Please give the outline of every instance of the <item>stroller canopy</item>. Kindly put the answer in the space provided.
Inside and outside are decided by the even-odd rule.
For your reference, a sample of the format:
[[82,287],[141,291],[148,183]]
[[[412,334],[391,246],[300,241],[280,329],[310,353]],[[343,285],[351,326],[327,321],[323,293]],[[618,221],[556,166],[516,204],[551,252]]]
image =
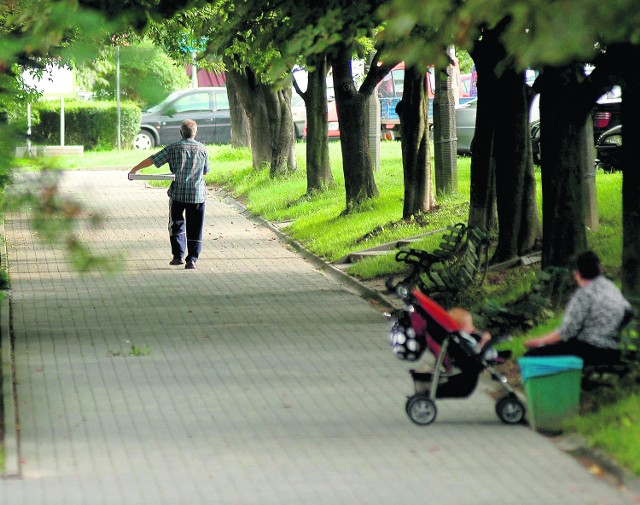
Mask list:
[[417,289],[413,291],[413,296],[417,299],[422,307],[436,324],[441,327],[445,333],[452,333],[459,330],[459,326],[444,308],[432,299]]

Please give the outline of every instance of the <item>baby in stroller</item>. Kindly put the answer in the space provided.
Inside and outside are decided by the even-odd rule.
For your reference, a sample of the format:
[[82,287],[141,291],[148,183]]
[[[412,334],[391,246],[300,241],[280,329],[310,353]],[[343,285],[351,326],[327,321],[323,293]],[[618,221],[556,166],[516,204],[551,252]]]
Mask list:
[[[447,311],[452,321],[458,325],[458,329],[462,343],[470,348],[471,351],[477,354],[482,352],[484,348],[492,339],[491,333],[484,331],[481,332],[475,327],[472,314],[466,309],[459,307],[453,307]],[[416,372],[423,373],[432,372],[439,349],[437,345],[427,336],[427,345],[429,349],[436,352],[427,352],[422,355],[415,369]],[[498,357],[494,348],[487,348],[487,353],[492,358]],[[445,361],[450,361],[445,358]]]
[[466,398],[476,389],[480,373],[486,368],[507,393],[496,405],[496,413],[506,423],[513,424],[521,422],[524,417],[524,406],[517,398],[513,389],[492,366],[504,360],[506,353],[498,353],[492,345],[501,339],[492,338],[489,333],[476,331],[470,312],[458,307],[448,312],[436,302],[418,290],[409,293],[407,289],[399,289],[398,294],[404,301],[405,307],[394,314],[394,323],[390,333],[390,342],[396,356],[407,361],[416,361],[426,354],[432,354],[431,362],[426,357],[421,360],[417,369],[410,370],[415,385],[415,394],[408,398],[406,406],[407,415],[417,424],[426,425],[434,421],[437,412],[435,404],[436,398]]

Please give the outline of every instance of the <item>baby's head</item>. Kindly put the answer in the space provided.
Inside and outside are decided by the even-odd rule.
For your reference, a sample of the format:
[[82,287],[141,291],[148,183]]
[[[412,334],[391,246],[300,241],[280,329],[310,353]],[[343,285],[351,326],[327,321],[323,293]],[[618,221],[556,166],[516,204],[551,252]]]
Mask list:
[[458,325],[461,330],[468,333],[472,333],[476,331],[476,328],[474,327],[472,314],[468,311],[462,308],[458,307],[452,307],[448,312],[451,317]]

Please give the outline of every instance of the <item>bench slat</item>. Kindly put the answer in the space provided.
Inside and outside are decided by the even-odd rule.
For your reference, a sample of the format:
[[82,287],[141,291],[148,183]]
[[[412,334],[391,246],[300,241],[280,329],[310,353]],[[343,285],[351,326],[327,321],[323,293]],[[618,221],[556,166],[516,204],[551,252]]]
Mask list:
[[429,260],[417,263],[414,259],[419,253],[407,254],[397,253],[396,261],[403,261],[412,267],[412,271],[402,282],[417,282],[418,287],[427,294],[435,290],[451,292],[457,292],[475,281],[481,263],[479,259],[488,246],[487,234],[478,229],[460,223],[454,226],[447,227],[447,231],[442,237],[438,248],[429,253]]

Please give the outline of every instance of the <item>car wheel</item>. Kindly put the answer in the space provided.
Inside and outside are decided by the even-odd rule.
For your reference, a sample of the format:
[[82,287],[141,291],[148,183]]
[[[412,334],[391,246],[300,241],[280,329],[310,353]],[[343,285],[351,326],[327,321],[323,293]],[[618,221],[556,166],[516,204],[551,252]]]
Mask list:
[[140,131],[134,139],[133,144],[134,149],[139,150],[148,150],[155,147],[155,143],[154,139],[151,134],[145,131]]

